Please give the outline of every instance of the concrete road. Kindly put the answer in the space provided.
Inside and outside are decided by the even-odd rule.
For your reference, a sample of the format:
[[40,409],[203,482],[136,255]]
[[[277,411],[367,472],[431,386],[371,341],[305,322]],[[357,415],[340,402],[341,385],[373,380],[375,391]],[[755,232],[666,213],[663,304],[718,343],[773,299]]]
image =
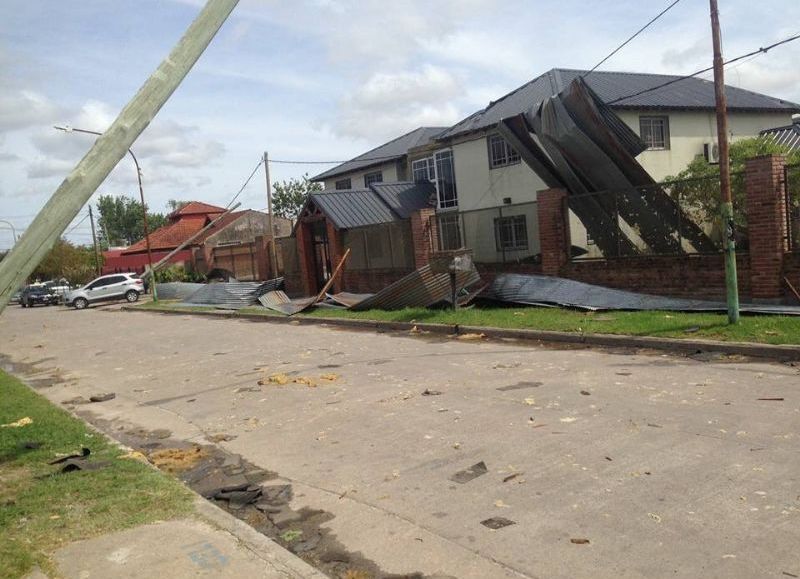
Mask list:
[[[53,401],[113,390],[115,400],[85,407],[111,428],[166,428],[181,439],[204,442],[206,435],[224,433],[237,437],[221,445],[291,482],[295,491],[292,507],[322,510],[334,516],[325,525],[347,549],[375,562],[386,573],[473,578],[791,577],[800,575],[800,379],[797,368],[779,364],[722,360],[713,362],[646,353],[535,348],[512,343],[453,340],[219,319],[115,311],[11,308],[0,317],[0,350]],[[465,483],[451,480],[454,474],[483,461],[488,471]],[[316,383],[273,384],[264,379],[276,373]],[[481,523],[500,516],[513,524],[494,530]]]

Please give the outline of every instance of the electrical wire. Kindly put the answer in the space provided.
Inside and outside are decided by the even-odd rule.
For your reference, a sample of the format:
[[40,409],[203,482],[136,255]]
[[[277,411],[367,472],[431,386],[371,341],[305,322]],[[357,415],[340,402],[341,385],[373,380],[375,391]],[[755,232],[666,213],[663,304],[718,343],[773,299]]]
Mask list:
[[[605,103],[611,105],[632,98],[655,91],[678,82],[689,79],[713,70],[713,66],[695,72],[691,74],[675,78],[659,85],[620,97]],[[724,62],[723,65],[725,66],[756,55],[764,54],[776,47],[800,39],[800,34],[797,34],[772,44],[733,58]]]
[[226,206],[225,209],[229,208],[233,205],[236,200],[247,186],[255,174],[261,166],[263,162],[263,157],[256,165],[244,183]]
[[71,233],[87,219],[89,218],[89,214],[87,213],[81,220],[63,234],[61,235],[68,235]]
[[357,157],[349,160],[341,161],[323,161],[301,160],[281,160],[269,159],[269,163],[284,164],[309,165],[339,164],[354,161],[358,162],[367,161],[389,160],[398,158],[401,155],[388,155],[390,156],[367,157],[363,158]]
[[682,0],[675,0],[626,40],[600,61],[582,77],[586,78],[592,74],[596,69],[612,57],[618,52],[659,19],[663,16]]

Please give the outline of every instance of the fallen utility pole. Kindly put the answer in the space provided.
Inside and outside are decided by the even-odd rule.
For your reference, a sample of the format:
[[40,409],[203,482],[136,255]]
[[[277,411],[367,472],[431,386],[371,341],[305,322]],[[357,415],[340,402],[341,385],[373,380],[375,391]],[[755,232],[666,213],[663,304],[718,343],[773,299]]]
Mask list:
[[728,319],[730,324],[739,323],[739,307],[738,284],[735,244],[735,227],[731,192],[727,113],[727,107],[724,80],[724,66],[721,47],[721,38],[717,0],[710,0],[710,11],[712,32],[714,77],[720,176],[720,184],[722,200],[721,207],[721,216],[723,227],[723,243],[725,258],[725,272]]
[[265,151],[263,159],[264,159],[265,175],[266,180],[267,196],[268,225],[270,233],[269,241],[270,247],[270,272],[273,279],[278,277],[276,249],[275,244],[275,234],[272,210],[272,191],[270,177],[268,152]]
[[101,275],[100,257],[98,247],[95,226],[91,203],[89,206],[89,215],[91,226],[93,244],[95,261],[96,273],[97,277]]
[[230,213],[240,206],[240,203],[236,203],[200,230],[194,234],[152,266],[151,270],[153,274],[153,283],[155,286],[155,272],[168,262],[170,258],[190,244],[201,235]]
[[14,292],[32,272],[50,250],[69,224],[151,121],[188,73],[237,4],[239,0],[208,0],[205,6],[167,57],[147,80],[105,133],[97,139],[93,146],[61,184],[12,250],[0,264],[0,313],[5,308]]

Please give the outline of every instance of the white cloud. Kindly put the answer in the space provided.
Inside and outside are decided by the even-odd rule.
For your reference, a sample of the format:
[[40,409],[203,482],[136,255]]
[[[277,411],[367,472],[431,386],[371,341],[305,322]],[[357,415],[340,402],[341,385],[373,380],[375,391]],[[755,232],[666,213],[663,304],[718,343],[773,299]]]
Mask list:
[[6,89],[0,89],[0,131],[6,132],[28,128],[35,125],[49,122],[57,117],[60,109],[46,97],[38,92],[30,90]]
[[444,69],[426,64],[418,72],[406,71],[395,73],[378,73],[373,75],[354,93],[342,100],[333,129],[339,135],[372,139],[393,137],[423,125],[446,125],[455,123],[462,114],[452,102],[463,90],[460,81]]

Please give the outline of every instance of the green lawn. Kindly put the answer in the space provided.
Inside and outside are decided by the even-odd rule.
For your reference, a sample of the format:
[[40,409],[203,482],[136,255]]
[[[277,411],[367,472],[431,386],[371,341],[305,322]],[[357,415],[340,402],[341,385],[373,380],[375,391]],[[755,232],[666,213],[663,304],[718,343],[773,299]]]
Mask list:
[[[33,423],[18,428],[0,427],[0,578],[22,577],[36,564],[46,572],[53,571],[48,555],[62,544],[137,525],[172,518],[192,511],[192,495],[178,482],[131,458],[123,458],[124,452],[107,440],[6,373],[0,371],[0,424],[8,424],[28,416]],[[102,470],[56,474],[59,467],[46,464],[60,453],[74,453],[84,446],[91,449],[91,458],[111,463]],[[31,442],[41,443],[40,449],[26,450],[24,444]]]
[[[740,323],[734,326],[729,325],[725,314],[648,311],[626,312],[619,311],[603,312],[585,312],[560,308],[526,307],[473,307],[456,311],[419,308],[411,308],[395,311],[374,310],[359,312],[329,308],[316,308],[296,315],[295,317],[338,318],[417,323],[427,323],[521,329],[529,329],[583,333],[596,333],[681,338],[693,338],[774,344],[800,344],[800,317],[784,316],[742,316]],[[148,309],[179,311],[214,311],[208,307],[174,307],[173,302],[162,302],[157,304],[149,303],[137,307]],[[277,316],[281,314],[259,306],[241,309],[239,313]]]

